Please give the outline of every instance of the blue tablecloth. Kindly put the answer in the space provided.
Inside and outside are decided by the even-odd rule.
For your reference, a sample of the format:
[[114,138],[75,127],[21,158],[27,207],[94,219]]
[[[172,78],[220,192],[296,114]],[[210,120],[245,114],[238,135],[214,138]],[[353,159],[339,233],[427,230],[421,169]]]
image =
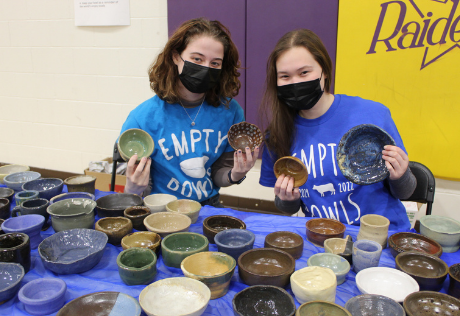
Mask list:
[[[119,291],[137,298],[146,285],[134,286],[126,286],[119,277],[116,261],[116,257],[124,249],[107,243],[103,257],[99,263],[92,269],[84,273],[73,275],[58,275],[48,270],[44,267],[36,249],[31,250],[31,268],[22,281],[21,286],[37,278],[59,278],[65,281],[67,285],[66,303],[80,296],[95,292],[106,291]],[[205,206],[201,211],[197,222],[190,227],[190,231],[202,234],[202,222],[206,217],[219,214],[237,217],[245,222],[248,229],[256,235],[254,248],[263,248],[265,236],[271,232],[278,231],[291,231],[299,234],[305,239],[303,255],[300,259],[296,260],[296,270],[307,267],[307,261],[310,256],[316,253],[324,252],[323,248],[315,246],[306,240],[306,225],[307,218],[282,216],[238,211],[227,208],[221,209]],[[247,287],[238,276],[238,266],[231,281],[228,293],[219,299],[211,300],[203,315],[207,316],[214,315],[233,315],[232,300],[235,294]],[[360,294],[355,282],[355,274],[351,268],[347,276],[346,281],[337,287],[336,298],[336,303],[342,306],[352,297]],[[28,315],[17,296],[0,306],[0,315]],[[183,276],[181,269],[171,268],[164,265],[160,254],[157,266],[158,271],[155,281],[165,278]],[[381,256],[379,266],[395,268],[395,261],[388,248],[384,249]],[[443,253],[441,257],[449,266],[460,261],[459,252],[449,254]],[[360,228],[356,226],[348,226],[344,235],[351,235],[355,241]],[[55,233],[51,227],[40,234],[45,238]],[[96,198],[113,193],[96,191]],[[441,292],[446,293],[449,279],[447,277]],[[210,251],[217,251],[216,244],[210,244]],[[289,285],[286,290],[294,297]],[[301,306],[296,300],[296,307]],[[395,233],[390,230],[389,235]]]

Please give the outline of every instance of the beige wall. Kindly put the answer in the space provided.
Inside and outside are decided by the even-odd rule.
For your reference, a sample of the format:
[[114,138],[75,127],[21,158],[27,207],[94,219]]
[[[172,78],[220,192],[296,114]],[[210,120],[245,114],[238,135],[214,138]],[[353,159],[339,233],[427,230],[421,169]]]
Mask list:
[[[110,27],[74,27],[73,0],[0,0],[0,162],[17,163],[43,168],[82,173],[90,160],[98,160],[112,155],[113,144],[128,113],[137,105],[153,95],[148,86],[147,68],[167,39],[167,0],[130,0],[131,25]],[[460,182],[438,180],[434,209],[434,214],[449,215],[460,220]],[[248,178],[242,185],[223,189],[221,193],[245,197],[273,200],[273,189],[258,186],[259,169],[258,165],[248,174]]]

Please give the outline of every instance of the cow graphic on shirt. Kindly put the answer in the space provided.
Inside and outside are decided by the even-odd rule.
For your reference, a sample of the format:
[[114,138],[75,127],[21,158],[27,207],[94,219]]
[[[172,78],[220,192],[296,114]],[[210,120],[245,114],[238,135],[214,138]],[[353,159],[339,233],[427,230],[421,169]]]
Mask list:
[[327,184],[316,186],[317,185],[313,185],[313,190],[314,190],[318,191],[321,195],[321,197],[323,197],[325,192],[331,191],[331,195],[335,195],[335,189],[333,183],[327,183]]

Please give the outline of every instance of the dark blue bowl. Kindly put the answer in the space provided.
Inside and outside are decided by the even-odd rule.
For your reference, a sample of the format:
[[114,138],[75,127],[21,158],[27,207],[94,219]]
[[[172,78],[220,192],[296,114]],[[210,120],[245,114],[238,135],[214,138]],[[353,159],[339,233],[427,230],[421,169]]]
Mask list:
[[24,268],[19,263],[0,262],[0,304],[3,302],[8,300],[15,296],[19,290],[20,284],[25,274]]
[[378,182],[383,180],[388,176],[389,172],[385,165],[385,161],[382,158],[382,151],[385,145],[396,145],[392,137],[386,132],[378,126],[370,124],[363,124],[351,128],[342,138],[338,146],[336,157],[339,167],[343,175],[350,181],[359,185],[366,185]]
[[39,197],[49,200],[55,196],[61,193],[63,189],[63,180],[56,178],[45,178],[43,179],[39,179],[30,181],[23,184],[22,187],[23,190],[34,190],[39,192]]
[[45,221],[45,217],[41,215],[37,214],[27,214],[29,215],[24,215],[7,219],[1,226],[2,230],[6,233],[13,233],[18,232],[23,233],[28,235],[30,240],[30,248],[33,249],[37,248],[39,244],[42,240],[40,233],[42,227]]
[[215,235],[214,240],[217,246],[219,252],[223,252],[233,257],[237,262],[240,255],[244,252],[248,250],[253,249],[253,245],[255,240],[255,235],[250,231],[243,229],[229,229],[220,232]]

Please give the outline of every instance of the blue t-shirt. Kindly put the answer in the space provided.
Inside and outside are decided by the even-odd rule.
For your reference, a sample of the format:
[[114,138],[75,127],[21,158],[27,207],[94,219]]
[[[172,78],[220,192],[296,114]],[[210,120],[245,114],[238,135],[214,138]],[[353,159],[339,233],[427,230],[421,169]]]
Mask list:
[[[357,97],[352,97],[344,95],[335,95],[334,102],[325,114],[315,119],[307,119],[297,116],[295,120],[295,139],[291,149],[291,155],[300,158],[307,167],[309,174],[307,182],[300,188],[302,209],[307,217],[317,217],[337,219],[346,224],[359,225],[360,218],[367,214],[376,214],[386,216],[390,221],[390,229],[410,229],[410,224],[405,209],[400,200],[392,196],[384,181],[369,185],[357,185],[347,180],[340,171],[336,161],[336,150],[342,136],[352,127],[362,124],[373,124],[379,126],[391,135],[395,141],[397,146],[405,151],[404,145],[391,116],[389,109],[379,103]],[[276,180],[273,169],[275,159],[274,155],[270,156],[268,150],[264,150],[261,169],[260,184],[269,187],[274,187]]]
[[[139,128],[149,133],[154,141],[154,148],[151,167],[152,193],[165,193],[174,195],[179,199],[190,199],[198,201],[204,201],[217,194],[219,190],[211,180],[211,166],[223,153],[233,151],[227,140],[227,133],[231,125],[244,121],[244,113],[238,102],[232,99],[227,109],[223,104],[217,107],[211,106],[205,100],[200,111],[200,106],[193,108],[187,108],[188,116],[180,104],[170,104],[156,96],[154,96],[137,107],[130,113],[122,128],[121,132],[133,128]],[[191,126],[191,118],[195,119],[195,125]]]

